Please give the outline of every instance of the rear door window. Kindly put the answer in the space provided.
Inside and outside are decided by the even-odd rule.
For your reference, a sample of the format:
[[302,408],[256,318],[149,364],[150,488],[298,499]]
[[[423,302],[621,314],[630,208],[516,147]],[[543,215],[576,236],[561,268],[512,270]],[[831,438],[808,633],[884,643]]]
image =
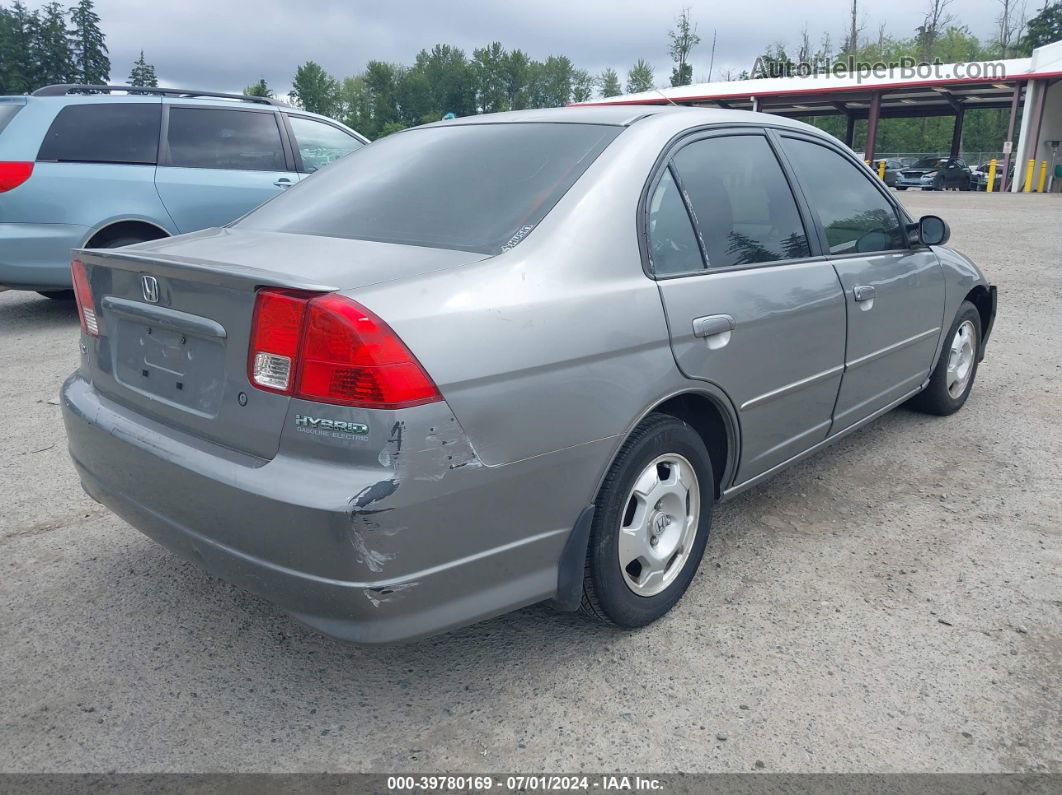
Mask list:
[[14,117],[24,106],[24,104],[18,104],[10,102],[0,102],[0,133]]
[[363,146],[362,142],[348,133],[334,126],[310,118],[288,115],[302,162],[302,171],[311,173]]
[[70,105],[60,110],[50,127],[40,148],[37,159],[42,161],[143,164],[156,164],[161,120],[161,103],[98,103]]
[[807,200],[825,232],[830,254],[838,255],[892,250],[906,248],[907,241],[894,206],[871,181],[871,177],[844,156],[828,147],[806,140],[783,137],[783,149],[791,162],[804,189]]
[[684,147],[674,156],[673,165],[688,196],[705,245],[709,268],[730,267],[808,257],[810,253],[807,237],[789,184],[766,138],[761,135],[736,135],[702,139]]
[[648,210],[648,233],[650,260],[654,274],[658,276],[670,276],[700,272],[705,269],[698,241],[683,198],[670,170],[666,169],[652,196]]
[[235,170],[288,171],[275,112],[184,107],[172,106],[169,111],[167,139],[168,151],[168,165],[179,167]]

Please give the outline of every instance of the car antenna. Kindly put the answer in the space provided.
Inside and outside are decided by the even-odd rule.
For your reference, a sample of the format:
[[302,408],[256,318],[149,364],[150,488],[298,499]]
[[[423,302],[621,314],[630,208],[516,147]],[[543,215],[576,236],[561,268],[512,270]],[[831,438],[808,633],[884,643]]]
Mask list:
[[669,103],[674,106],[679,107],[678,103],[674,102],[671,98],[664,94],[663,91],[658,88],[654,88],[654,90],[657,93]]

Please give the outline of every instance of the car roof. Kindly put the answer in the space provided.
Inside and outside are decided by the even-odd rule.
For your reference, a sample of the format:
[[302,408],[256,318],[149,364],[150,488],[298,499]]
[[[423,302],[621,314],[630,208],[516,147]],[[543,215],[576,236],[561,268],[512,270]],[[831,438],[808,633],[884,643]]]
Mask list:
[[775,115],[742,110],[732,110],[672,105],[629,105],[586,105],[484,114],[456,118],[424,125],[426,127],[508,123],[569,123],[629,126],[649,117],[668,116],[674,118],[684,114],[691,127],[712,124],[755,124],[790,127],[795,129],[821,131],[805,123]]
[[[91,87],[64,84],[44,87],[30,94],[0,96],[0,101],[43,102],[61,105],[101,103],[131,103],[158,102],[202,107],[276,110],[317,119],[332,125],[337,125],[353,133],[364,143],[369,142],[367,138],[341,121],[296,107],[278,99],[247,97],[243,95],[187,89],[158,88],[136,89],[123,93],[127,86],[109,86]],[[108,90],[92,93],[80,89],[97,88]]]

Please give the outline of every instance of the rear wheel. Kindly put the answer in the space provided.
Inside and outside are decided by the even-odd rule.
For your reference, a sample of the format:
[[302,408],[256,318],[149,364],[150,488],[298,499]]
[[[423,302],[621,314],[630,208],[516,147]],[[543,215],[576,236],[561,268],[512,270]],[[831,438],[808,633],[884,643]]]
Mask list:
[[926,389],[911,399],[910,406],[917,410],[941,416],[949,415],[959,410],[965,403],[972,389],[978,366],[978,355],[981,337],[981,326],[980,315],[974,304],[964,300],[949,331],[939,359]]
[[710,457],[700,436],[685,422],[667,415],[650,415],[631,435],[613,463],[597,497],[584,578],[582,613],[625,628],[637,628],[651,623],[669,611],[686,591],[699,565],[708,538],[714,494],[714,483]]

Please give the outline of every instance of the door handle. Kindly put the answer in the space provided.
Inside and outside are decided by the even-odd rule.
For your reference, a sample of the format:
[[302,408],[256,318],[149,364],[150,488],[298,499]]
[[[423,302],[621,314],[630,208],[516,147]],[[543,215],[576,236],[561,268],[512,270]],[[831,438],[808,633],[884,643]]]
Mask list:
[[715,350],[728,345],[735,323],[733,317],[725,314],[696,317],[692,322],[694,337],[705,338],[709,348]]
[[295,184],[294,181],[289,178],[285,177],[281,177],[276,180],[273,184],[278,187],[285,188],[290,187]]
[[855,302],[860,303],[874,300],[875,295],[875,287],[868,285],[855,286],[853,290],[853,295]]

